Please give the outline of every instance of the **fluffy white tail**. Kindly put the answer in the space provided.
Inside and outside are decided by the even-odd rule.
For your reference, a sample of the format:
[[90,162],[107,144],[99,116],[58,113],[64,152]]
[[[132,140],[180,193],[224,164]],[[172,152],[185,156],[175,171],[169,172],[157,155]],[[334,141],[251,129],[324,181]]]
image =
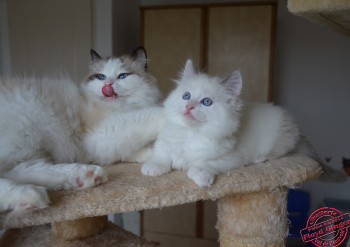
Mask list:
[[305,136],[301,136],[295,148],[292,153],[304,155],[309,156],[320,164],[323,170],[323,172],[319,178],[318,178],[320,181],[341,183],[347,181],[347,177],[345,173],[340,170],[333,168],[324,162],[320,157],[313,146],[308,140]]

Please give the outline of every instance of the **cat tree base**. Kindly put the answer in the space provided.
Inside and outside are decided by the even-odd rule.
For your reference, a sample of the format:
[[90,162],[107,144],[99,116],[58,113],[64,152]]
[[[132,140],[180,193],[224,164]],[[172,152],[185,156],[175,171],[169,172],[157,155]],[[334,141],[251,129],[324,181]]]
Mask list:
[[88,237],[93,236],[104,231],[108,224],[108,216],[99,216],[97,217],[90,217],[77,220],[62,222],[52,223],[51,226],[53,234],[56,238],[67,240],[74,240]]
[[219,236],[220,246],[229,247],[280,247],[285,246],[285,239],[288,233],[287,210],[287,188],[278,188],[271,191],[264,191],[227,196],[218,200],[218,220],[217,227],[219,231]]
[[6,225],[8,229],[0,240],[0,247],[39,246],[69,247],[100,246],[153,246],[152,244],[121,229],[106,220],[106,215],[179,205],[204,200],[218,200],[218,224],[220,245],[226,247],[283,246],[288,231],[286,207],[287,203],[287,189],[308,180],[316,178],[321,174],[322,170],[318,163],[308,157],[297,155],[293,155],[263,163],[236,169],[227,174],[219,175],[211,188],[200,188],[182,171],[174,171],[159,177],[152,177],[141,175],[139,164],[119,164],[106,167],[109,178],[109,182],[96,187],[84,190],[70,190],[49,192],[51,203],[50,207],[6,221],[8,214],[0,214],[0,228]]
[[156,245],[136,236],[133,234],[124,230],[109,222],[108,222],[102,232],[88,237],[71,240],[66,240],[61,238],[57,238],[52,231],[50,225],[36,226],[27,227],[22,229],[10,229],[5,232],[0,241],[0,246],[3,247],[75,247],[105,247],[109,246],[118,247],[154,247]]

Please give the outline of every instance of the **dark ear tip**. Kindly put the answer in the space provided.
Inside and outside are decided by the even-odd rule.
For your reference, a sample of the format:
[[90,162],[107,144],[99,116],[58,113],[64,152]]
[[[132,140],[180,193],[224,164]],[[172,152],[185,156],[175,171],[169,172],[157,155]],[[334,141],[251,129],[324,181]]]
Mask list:
[[143,63],[144,63],[144,68],[146,71],[147,67],[147,54],[146,49],[142,46],[140,46],[136,48],[133,52],[131,56],[134,60],[137,60]]
[[90,53],[92,61],[101,59],[101,57],[95,50],[91,49],[90,48]]
[[136,48],[135,49],[132,54],[132,57],[136,58],[140,53],[141,52],[144,57],[147,58],[147,54],[146,50],[143,46],[139,46]]

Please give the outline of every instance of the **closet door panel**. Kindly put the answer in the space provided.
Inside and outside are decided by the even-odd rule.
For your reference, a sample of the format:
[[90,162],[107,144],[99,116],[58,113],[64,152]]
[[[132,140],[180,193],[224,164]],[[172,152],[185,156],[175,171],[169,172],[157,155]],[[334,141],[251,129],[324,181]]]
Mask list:
[[240,70],[243,77],[243,99],[250,101],[266,101],[271,100],[271,67],[272,41],[274,7],[270,5],[259,5],[255,6],[251,5],[242,6],[224,7],[212,7],[209,9],[208,32],[208,59],[207,63],[209,73],[222,76],[236,69]]
[[200,60],[201,38],[201,17],[202,13],[200,8],[171,8],[169,9],[143,9],[143,44],[148,53],[150,71],[158,80],[159,87],[165,96],[169,91],[175,87],[175,83],[170,80],[177,78],[180,70],[184,67],[187,58],[193,59],[195,64],[198,64]]

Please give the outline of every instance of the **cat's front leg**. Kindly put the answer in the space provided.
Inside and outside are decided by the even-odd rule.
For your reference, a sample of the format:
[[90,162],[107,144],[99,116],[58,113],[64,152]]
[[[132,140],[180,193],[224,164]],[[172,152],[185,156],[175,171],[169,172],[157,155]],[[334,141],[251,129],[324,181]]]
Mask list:
[[5,179],[0,179],[0,212],[11,210],[14,212],[21,212],[29,210],[34,210],[39,209],[46,208],[50,202],[45,188],[40,186],[28,185],[17,184],[9,180]]
[[68,167],[68,169],[66,170],[72,169],[72,172],[67,180],[65,184],[65,189],[69,188],[73,188],[82,189],[93,187],[100,184],[108,181],[107,174],[105,170],[102,167],[94,165],[76,164],[66,164],[66,166],[74,166],[72,168]]
[[153,176],[159,176],[167,173],[171,171],[171,160],[167,152],[163,152],[166,150],[163,150],[158,147],[156,147],[153,154],[151,158],[142,165],[141,171],[144,175]]
[[162,162],[152,159],[148,160],[150,161],[145,162],[142,166],[141,170],[142,174],[150,176],[159,176],[170,172],[171,171],[171,167],[170,163]]
[[211,171],[207,169],[194,166],[191,166],[187,171],[187,176],[193,180],[198,186],[203,187],[210,187],[213,183],[215,178],[215,174]]
[[167,144],[160,141],[158,141],[157,143],[156,141],[154,148],[153,153],[150,159],[145,162],[142,166],[141,171],[144,175],[153,176],[159,176],[167,173],[171,171],[171,165],[172,163],[170,155],[170,151],[168,150],[168,146]]

